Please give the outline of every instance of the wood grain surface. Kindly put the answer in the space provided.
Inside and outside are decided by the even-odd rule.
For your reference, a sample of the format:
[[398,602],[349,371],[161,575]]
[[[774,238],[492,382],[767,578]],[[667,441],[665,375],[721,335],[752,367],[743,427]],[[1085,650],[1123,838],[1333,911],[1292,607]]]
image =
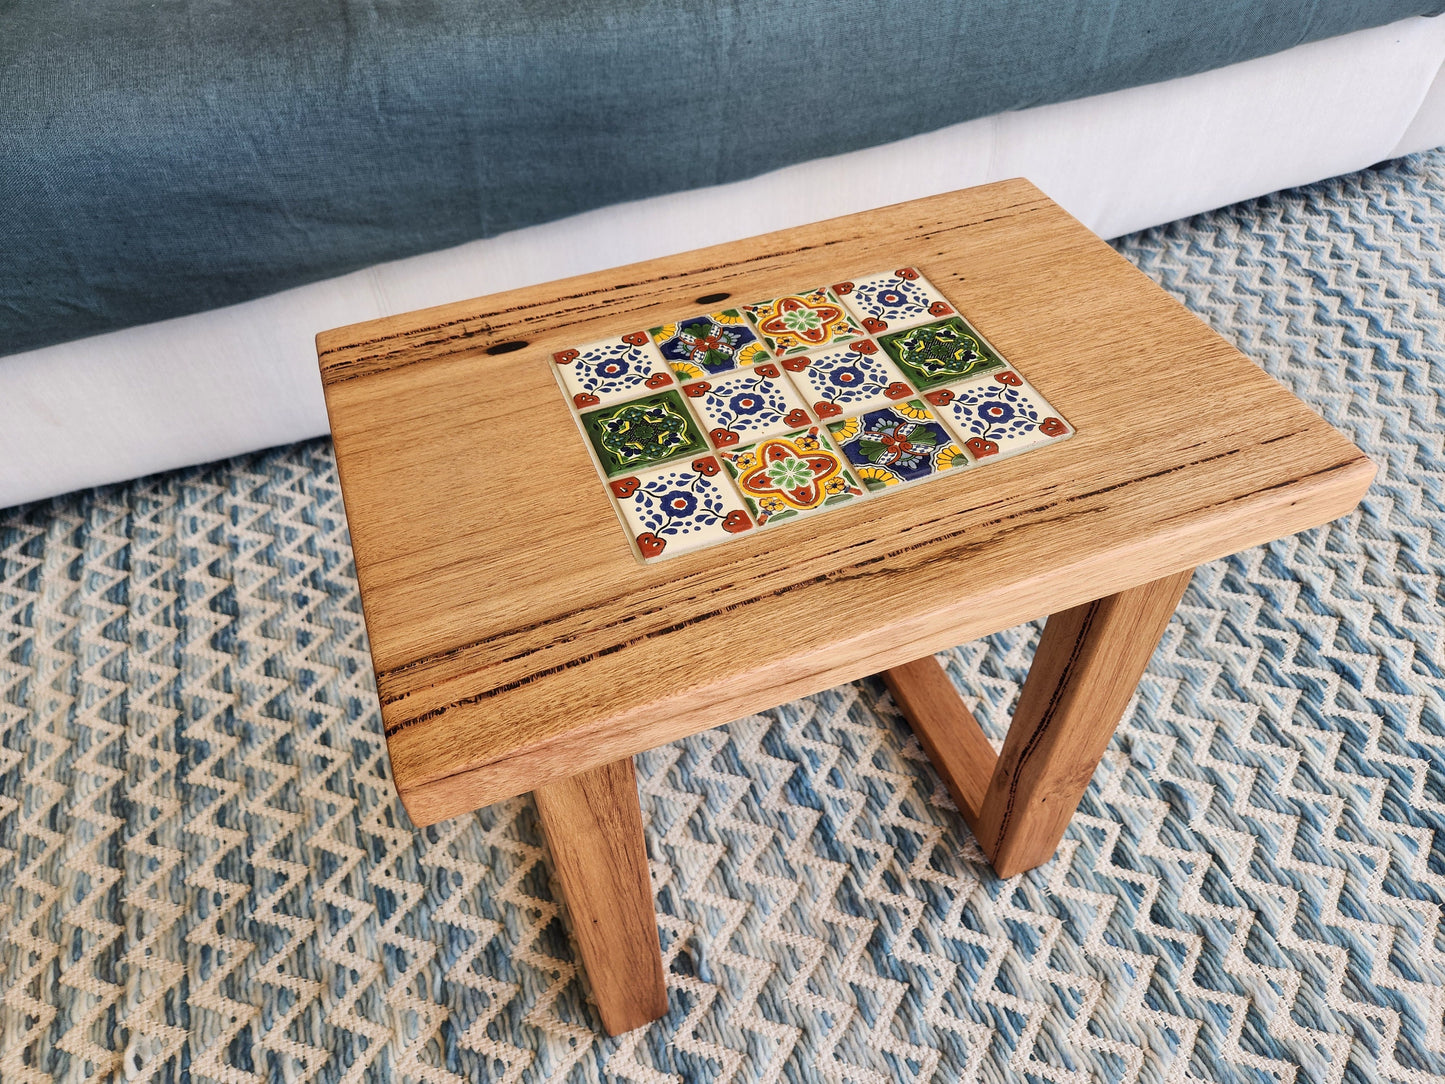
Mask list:
[[[1030,184],[1016,179],[681,255],[323,333],[318,348],[396,785],[414,821],[427,824],[761,709],[1324,522],[1354,507],[1375,470],[1359,450]],[[1071,440],[929,483],[645,567],[636,562],[548,367],[553,351],[698,311],[697,296],[724,292],[736,304],[905,264],[918,267],[1028,378],[1078,431]],[[563,431],[543,469],[522,451],[521,428]]]
[[971,826],[999,876],[1007,877],[1033,868],[1051,858],[1194,571],[1189,569],[1049,616],[978,816]]
[[555,870],[563,889],[574,936],[606,1031],[615,1035],[642,1025],[667,1013],[667,994],[633,761],[626,757],[538,789],[534,797]]

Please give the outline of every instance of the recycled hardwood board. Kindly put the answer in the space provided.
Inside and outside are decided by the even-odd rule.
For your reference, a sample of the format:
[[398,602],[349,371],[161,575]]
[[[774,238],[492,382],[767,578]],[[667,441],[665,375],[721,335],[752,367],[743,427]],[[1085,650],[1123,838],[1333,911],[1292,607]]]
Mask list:
[[945,672],[934,657],[930,655],[882,672],[882,676],[900,710],[906,717],[935,768],[946,784],[961,814],[972,827],[977,823],[998,758],[976,719],[964,703]]
[[1194,571],[1186,570],[1052,615],[1048,619],[973,830],[999,876],[1008,877],[1040,865],[1052,856]]
[[[396,784],[413,820],[428,824],[688,734],[1048,613],[1070,608],[1332,519],[1355,506],[1375,469],[1355,447],[1026,181],[1013,180],[654,261],[321,334],[317,342]],[[818,528],[782,525],[647,567],[635,562],[547,365],[554,350],[699,311],[695,297],[728,291],[729,305],[904,264],[918,267],[1078,430],[1068,441],[921,486],[831,510]],[[564,427],[547,488],[516,452],[516,401],[528,403],[527,425]],[[491,356],[489,347],[521,340],[526,348]]]
[[613,1036],[644,1024],[667,1013],[667,995],[633,762],[625,757],[536,790],[534,798],[581,956],[606,1031]]

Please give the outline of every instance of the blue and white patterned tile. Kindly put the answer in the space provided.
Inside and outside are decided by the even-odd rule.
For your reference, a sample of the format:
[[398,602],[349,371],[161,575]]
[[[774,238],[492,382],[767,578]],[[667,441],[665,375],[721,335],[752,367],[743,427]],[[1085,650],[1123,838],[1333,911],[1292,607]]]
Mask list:
[[833,289],[870,335],[899,330],[954,314],[955,310],[938,290],[913,267],[905,267],[890,271],[876,273],[835,284]]
[[913,397],[916,393],[898,368],[882,354],[871,340],[863,339],[814,354],[782,360],[781,364],[807,399],[815,415],[822,420],[859,412],[872,406]]
[[829,425],[830,434],[866,486],[872,490],[929,479],[945,472],[968,466],[969,460],[922,400],[913,399]]
[[813,423],[801,396],[772,361],[714,379],[684,384],[683,390],[698,415],[715,447],[723,448],[787,432]]
[[708,454],[689,461],[680,461],[610,481],[609,485],[644,560],[654,560],[721,542],[754,527],[754,522],[714,455]]
[[1069,437],[1074,431],[1051,405],[1012,368],[985,377],[928,392],[925,396],[975,460],[1001,458]]
[[645,332],[639,331],[590,343],[586,345],[557,352],[553,356],[553,361],[568,396],[579,410],[612,404],[672,385],[676,380],[656,346]]

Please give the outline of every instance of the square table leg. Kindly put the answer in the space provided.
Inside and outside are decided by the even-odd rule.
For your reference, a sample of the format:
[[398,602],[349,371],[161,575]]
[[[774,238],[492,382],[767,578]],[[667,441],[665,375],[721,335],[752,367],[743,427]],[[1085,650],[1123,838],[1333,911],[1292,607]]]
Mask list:
[[1042,864],[1053,854],[1191,576],[1190,569],[1049,616],[1000,755],[996,757],[981,729],[932,656],[884,672],[884,679],[999,875],[1011,876]]
[[647,1023],[667,1013],[667,995],[633,762],[629,756],[534,790],[533,794],[584,965],[605,1030],[615,1035]]

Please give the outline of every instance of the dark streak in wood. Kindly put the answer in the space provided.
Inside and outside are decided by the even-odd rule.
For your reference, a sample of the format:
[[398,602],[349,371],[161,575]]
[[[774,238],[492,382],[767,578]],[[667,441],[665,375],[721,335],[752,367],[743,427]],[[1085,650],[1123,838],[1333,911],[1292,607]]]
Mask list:
[[[384,728],[388,737],[438,717],[455,708],[476,704],[593,660],[613,654],[628,647],[730,614],[744,607],[780,598],[799,590],[832,581],[852,579],[859,575],[876,574],[864,570],[904,553],[920,551],[911,546],[891,550],[840,569],[778,588],[770,592],[739,601],[607,646],[470,696],[461,698]],[[1154,472],[1105,487],[977,525],[972,529],[987,528],[1078,501],[1086,500],[1155,478],[1238,454],[1239,450],[1231,450],[1214,456]],[[969,529],[962,529],[928,543],[934,549],[927,558],[931,560],[959,560],[978,545],[991,544],[998,536],[996,531],[987,539],[940,555],[935,548],[938,544],[963,537]],[[1298,485],[1301,481],[1327,475],[1350,466],[1350,460],[1341,462],[1278,485],[1254,491],[1250,496],[1280,488]],[[406,665],[411,668],[423,663],[433,664],[436,656],[429,656]],[[522,659],[543,649],[532,649],[513,657]],[[480,644],[473,644],[445,653],[450,656]],[[394,669],[378,676],[378,683],[398,671]],[[386,706],[406,697],[394,697],[382,700]],[[449,675],[445,680],[452,680],[461,675]],[[433,687],[436,683],[415,691]]]
[[[460,352],[456,350],[440,350],[430,355],[379,367],[369,364],[427,348],[439,348],[459,342],[469,345],[476,337],[505,330],[487,321],[526,312],[522,324],[545,320],[550,331],[567,326],[557,318],[580,312],[595,316],[597,296],[631,290],[645,291],[669,283],[712,273],[751,274],[758,264],[856,242],[851,238],[839,238],[815,244],[804,245],[739,261],[715,264],[633,282],[621,282],[540,302],[426,324],[370,338],[316,350],[324,383],[330,386],[366,376],[393,371]],[[931,238],[1004,219],[1035,213],[1048,206],[1043,200],[1003,207],[1008,212],[962,223],[954,223],[910,236],[909,240]],[[395,343],[389,348],[330,361],[336,354]],[[629,298],[608,302],[615,307]],[[465,326],[481,320],[481,326],[473,328]],[[417,336],[437,335],[430,339]]]
[[1055,680],[1048,702],[1019,756],[1017,764],[1011,766],[1012,773],[1001,813],[996,837],[991,841],[986,841],[985,846],[995,845],[998,840],[1007,839],[1009,826],[1014,814],[1019,780],[1025,766],[1053,726],[1062,698],[1070,687],[1073,673],[1078,664],[1085,645],[1088,640],[1103,600],[1096,600],[1088,604],[1083,621],[1071,647],[1068,659]]

